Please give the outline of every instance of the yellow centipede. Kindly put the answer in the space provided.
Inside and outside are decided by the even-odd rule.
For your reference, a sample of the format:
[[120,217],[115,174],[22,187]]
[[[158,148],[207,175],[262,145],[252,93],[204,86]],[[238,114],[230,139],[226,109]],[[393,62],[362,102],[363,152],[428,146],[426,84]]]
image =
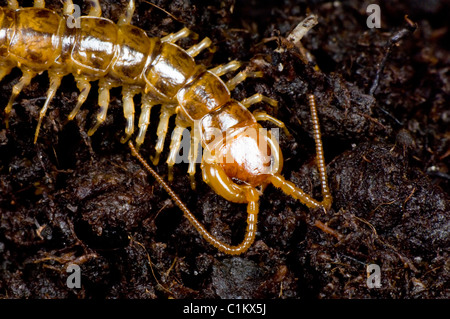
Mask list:
[[[40,112],[34,140],[36,144],[43,118],[64,76],[72,74],[80,91],[77,103],[67,118],[73,119],[87,98],[93,81],[99,81],[98,105],[100,109],[96,117],[95,125],[87,133],[91,136],[106,119],[111,88],[122,87],[123,110],[126,121],[125,134],[121,141],[126,143],[135,133],[135,106],[132,97],[141,93],[141,102],[136,143],[138,147],[143,143],[150,121],[150,113],[153,106],[162,105],[153,162],[157,164],[164,145],[170,117],[176,115],[175,128],[172,136],[167,163],[169,167],[169,180],[172,180],[172,168],[179,150],[183,131],[187,128],[200,133],[192,135],[188,173],[191,178],[191,185],[195,188],[195,174],[199,143],[205,149],[201,164],[203,180],[211,186],[215,192],[231,202],[247,203],[247,229],[244,240],[235,247],[224,243],[213,237],[182,203],[162,179],[158,179],[181,208],[188,219],[205,239],[220,250],[229,254],[239,254],[245,252],[255,239],[260,191],[270,183],[312,208],[319,207],[330,208],[332,200],[328,186],[320,132],[314,96],[309,96],[316,146],[318,169],[320,173],[323,201],[317,201],[281,176],[283,158],[277,142],[262,129],[258,121],[267,120],[284,129],[284,124],[279,120],[265,113],[248,111],[248,106],[262,101],[277,106],[276,101],[260,94],[256,94],[240,102],[231,98],[229,91],[248,77],[262,77],[262,72],[242,71],[225,83],[220,77],[226,73],[236,71],[242,64],[237,60],[208,70],[205,66],[196,63],[194,57],[212,44],[208,37],[186,50],[174,43],[192,33],[186,28],[161,38],[149,37],[144,30],[130,24],[135,8],[135,1],[131,0],[117,23],[102,17],[98,0],[90,0],[91,8],[87,16],[73,17],[74,7],[72,0],[64,1],[63,15],[46,8],[43,0],[35,0],[32,8],[20,8],[16,0],[9,0],[6,8],[0,8],[0,81],[16,67],[22,70],[22,77],[13,87],[11,96],[4,110],[6,122],[16,98],[37,74],[47,71],[50,83],[45,103]],[[151,173],[152,170],[139,154],[133,144],[129,142],[132,151]]]

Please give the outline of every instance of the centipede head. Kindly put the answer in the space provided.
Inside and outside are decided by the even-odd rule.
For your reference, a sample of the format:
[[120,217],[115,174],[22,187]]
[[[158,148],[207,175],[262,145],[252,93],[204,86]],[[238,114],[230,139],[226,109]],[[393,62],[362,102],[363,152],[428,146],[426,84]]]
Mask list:
[[203,178],[218,194],[233,202],[247,202],[243,195],[242,187],[259,187],[263,188],[270,183],[270,177],[281,172],[283,159],[278,143],[274,135],[269,131],[263,128],[258,123],[244,128],[235,129],[225,136],[221,142],[215,145],[213,151],[206,146],[202,166]]

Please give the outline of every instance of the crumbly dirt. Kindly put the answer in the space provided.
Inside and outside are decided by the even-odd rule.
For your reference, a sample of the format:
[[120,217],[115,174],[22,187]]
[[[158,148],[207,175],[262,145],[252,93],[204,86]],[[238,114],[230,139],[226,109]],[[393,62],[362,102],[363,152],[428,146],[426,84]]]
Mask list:
[[[97,87],[95,83],[81,113],[71,123],[65,120],[76,102],[78,91],[71,75],[65,78],[43,123],[38,142],[33,144],[34,131],[48,85],[47,73],[37,76],[18,98],[6,129],[2,113],[0,131],[0,298],[349,298],[449,298],[450,184],[450,46],[449,1],[392,1],[381,6],[381,29],[369,29],[366,24],[368,1],[209,1],[162,0],[152,5],[139,0],[133,22],[153,36],[161,37],[186,25],[202,37],[211,37],[216,52],[204,51],[197,59],[201,64],[216,65],[235,59],[248,62],[247,68],[264,71],[264,78],[247,79],[231,93],[239,100],[258,92],[280,101],[277,110],[262,103],[254,106],[284,121],[292,134],[290,138],[281,133],[280,142],[284,157],[283,175],[308,193],[320,199],[320,186],[314,160],[315,155],[307,95],[313,93],[317,98],[330,186],[334,201],[330,211],[311,210],[269,185],[261,198],[258,231],[254,245],[244,255],[233,257],[219,252],[202,239],[163,190],[131,155],[127,146],[120,143],[124,125],[120,89],[113,89],[107,121],[91,139],[86,135],[97,110]],[[245,230],[246,205],[233,204],[216,195],[197,175],[197,190],[191,190],[185,163],[175,166],[175,179],[170,185],[205,226],[224,242],[239,243]],[[286,35],[311,12],[317,14],[320,23],[303,38],[301,48],[286,41]],[[153,154],[159,109],[155,107],[151,119],[152,126],[141,151],[146,158]],[[0,83],[0,97],[5,103],[22,72],[16,69]],[[104,16],[117,21],[127,1],[102,1]],[[81,266],[82,288],[67,288],[67,266],[74,263]],[[381,287],[368,289],[366,268],[375,263],[381,268]],[[168,136],[161,162],[155,169],[165,178]],[[46,1],[48,7],[60,10],[60,1]],[[189,46],[197,40],[185,39],[179,45]],[[80,3],[84,13],[89,9],[86,3]]]

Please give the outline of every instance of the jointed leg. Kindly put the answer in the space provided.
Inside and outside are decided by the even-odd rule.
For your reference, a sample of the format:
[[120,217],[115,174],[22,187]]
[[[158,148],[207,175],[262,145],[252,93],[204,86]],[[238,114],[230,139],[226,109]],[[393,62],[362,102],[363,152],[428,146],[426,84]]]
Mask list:
[[[244,99],[240,102],[247,108],[248,108],[252,105],[257,103],[264,102],[272,106],[275,110],[275,112],[278,108],[278,101],[263,95],[259,93],[257,93],[247,98]],[[285,124],[280,121],[275,119],[276,120],[269,119],[269,118],[268,114],[265,119],[260,119],[263,120],[268,120],[281,127],[285,126],[284,125]],[[263,114],[258,116],[263,117]],[[253,113],[255,114],[253,115],[257,114],[259,113]],[[283,129],[286,131],[285,127]],[[279,125],[280,122],[282,125]]]
[[79,89],[80,93],[78,97],[77,103],[75,107],[71,112],[68,117],[68,120],[73,120],[79,111],[81,107],[87,98],[91,88],[91,86],[90,82],[86,79],[78,78],[77,80],[76,78],[77,84],[77,88]]
[[180,148],[182,136],[185,129],[185,127],[180,126],[176,125],[172,135],[170,147],[169,146],[170,152],[168,158],[166,162],[168,166],[168,180],[171,181],[173,180],[173,167],[176,162],[176,158]]
[[172,33],[160,39],[163,42],[175,43],[178,40],[187,37],[193,33],[192,31],[185,27],[179,31],[175,33]]
[[263,72],[259,71],[255,72],[244,70],[240,72],[234,77],[233,78],[226,82],[226,84],[229,90],[233,90],[238,84],[242,82],[249,77],[258,78],[256,77],[261,77],[263,76]]
[[122,90],[123,102],[123,106],[124,116],[127,122],[125,130],[125,136],[121,138],[121,143],[123,143],[127,142],[134,132],[134,120],[135,110],[133,98],[136,93],[137,95],[137,92],[125,86],[123,86]]
[[285,133],[287,136],[291,136],[291,135],[289,131],[286,127],[284,123],[280,120],[275,118],[264,112],[263,112],[255,111],[257,112],[253,112],[253,114],[256,120],[259,121],[269,121],[273,123],[275,125],[283,129]]
[[47,94],[47,98],[40,112],[39,118],[36,130],[35,132],[34,143],[36,143],[39,133],[42,121],[45,116],[45,115],[50,103],[54,96],[61,83],[62,76],[53,74],[51,75],[50,76],[50,85]]
[[89,16],[97,17],[101,17],[102,12],[101,10],[101,6],[99,2],[99,0],[90,0],[91,7],[89,12],[88,15]]
[[139,148],[142,144],[144,141],[147,129],[150,122],[150,117],[151,109],[153,105],[148,97],[149,96],[143,95],[142,98],[141,112],[140,114],[138,126],[139,127],[139,131],[138,135],[136,139],[136,147]]
[[158,126],[157,131],[157,135],[158,139],[155,148],[155,155],[152,160],[154,165],[158,165],[160,155],[163,149],[164,145],[165,138],[168,130],[168,125],[170,117],[174,114],[173,110],[168,106],[164,105],[161,108],[160,120]]
[[200,137],[198,132],[196,131],[195,124],[192,130],[192,135],[190,148],[189,153],[189,162],[188,173],[190,177],[191,187],[193,189],[197,188],[196,187],[195,175],[196,171],[196,160],[197,162],[200,141]]
[[259,93],[256,93],[250,97],[243,100],[240,102],[247,108],[254,104],[262,102],[264,102],[274,107],[277,107],[278,105],[278,101],[275,100],[263,95]]
[[221,76],[225,74],[230,72],[235,71],[241,67],[242,65],[242,63],[238,61],[234,60],[224,65],[220,65],[214,68],[209,70],[211,72],[218,76]]
[[28,70],[22,70],[23,74],[19,82],[14,85],[12,91],[9,101],[4,111],[5,111],[5,120],[7,128],[8,126],[8,116],[12,109],[12,106],[16,98],[20,93],[23,89],[24,87],[28,86],[32,79],[32,78],[37,74],[33,72]]
[[135,9],[135,0],[129,0],[128,6],[127,7],[125,13],[120,16],[118,23],[119,25],[124,24],[131,24],[132,19]]
[[196,56],[203,50],[209,47],[212,43],[212,41],[208,38],[206,37],[200,42],[187,49],[186,51],[191,57],[195,57]]
[[100,80],[99,85],[99,93],[98,102],[100,109],[96,117],[96,122],[94,126],[88,131],[88,136],[92,136],[103,122],[106,120],[107,112],[110,100],[110,92],[111,86],[104,81]]

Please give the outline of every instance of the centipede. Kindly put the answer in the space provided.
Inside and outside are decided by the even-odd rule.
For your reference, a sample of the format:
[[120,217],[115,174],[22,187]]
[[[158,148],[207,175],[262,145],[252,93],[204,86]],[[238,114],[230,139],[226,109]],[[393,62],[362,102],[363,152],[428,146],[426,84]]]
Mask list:
[[[63,78],[69,74],[73,75],[79,92],[76,104],[68,116],[68,120],[73,120],[87,99],[93,81],[98,81],[98,112],[94,123],[87,133],[91,137],[106,120],[112,87],[121,87],[123,111],[125,126],[121,142],[128,145],[132,153],[166,190],[193,226],[206,241],[223,253],[234,255],[243,254],[255,241],[259,209],[259,199],[266,187],[271,184],[308,207],[328,210],[332,203],[332,197],[329,189],[316,102],[314,95],[308,94],[316,152],[316,161],[321,183],[322,200],[315,199],[281,175],[283,157],[277,140],[258,123],[267,120],[290,134],[283,122],[264,112],[250,112],[249,107],[257,103],[265,103],[277,107],[277,101],[259,93],[239,101],[232,98],[230,92],[240,83],[251,77],[263,77],[263,72],[244,69],[226,81],[221,78],[225,74],[238,71],[243,63],[236,60],[210,68],[196,62],[195,57],[213,44],[208,37],[185,49],[175,43],[193,34],[186,26],[179,31],[160,38],[148,36],[144,30],[131,24],[135,8],[135,0],[130,0],[124,12],[116,23],[102,16],[99,0],[91,0],[88,15],[74,17],[74,3],[70,0],[64,1],[62,14],[45,7],[45,0],[35,0],[33,7],[19,7],[17,0],[9,0],[7,7],[0,7],[0,81],[15,68],[22,70],[22,76],[12,89],[12,93],[4,110],[6,127],[16,98],[35,76],[47,70],[49,82],[45,103],[39,113],[34,138],[36,144],[43,121]],[[188,172],[192,189],[196,187],[195,177],[198,152],[203,149],[200,166],[203,180],[219,195],[231,202],[247,204],[247,225],[243,240],[238,245],[230,245],[214,237],[198,220],[140,154],[139,147],[143,144],[150,122],[151,109],[157,105],[161,105],[159,120],[156,130],[157,138],[152,163],[158,165],[169,128],[169,118],[175,116],[175,126],[172,132],[167,161],[169,182],[173,180],[173,170],[184,130],[189,129],[193,132],[190,143]],[[135,95],[142,95],[139,116],[135,115]]]

